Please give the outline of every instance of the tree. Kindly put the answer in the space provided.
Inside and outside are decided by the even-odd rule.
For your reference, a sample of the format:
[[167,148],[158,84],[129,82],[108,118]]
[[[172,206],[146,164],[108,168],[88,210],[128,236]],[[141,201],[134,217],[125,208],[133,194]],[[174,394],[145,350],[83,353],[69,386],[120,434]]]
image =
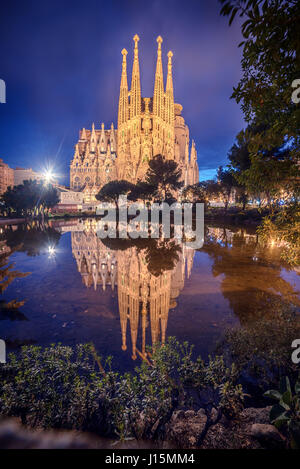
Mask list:
[[237,197],[238,202],[242,204],[243,211],[245,210],[249,194],[252,194],[260,198],[260,194],[256,187],[254,188],[248,184],[247,185],[248,180],[243,171],[248,171],[251,167],[251,154],[249,148],[253,135],[260,131],[262,126],[258,127],[249,125],[245,130],[241,130],[237,136],[233,145],[228,153],[229,167],[231,169],[236,181]]
[[13,187],[9,187],[5,193],[1,197],[3,204],[3,211],[8,215],[14,213],[18,216],[31,216],[41,214],[43,215],[45,211],[57,204],[59,201],[57,190],[50,184],[45,185],[41,182],[26,180],[23,184]]
[[[232,96],[240,104],[248,124],[260,127],[260,131],[252,135],[249,146],[251,164],[239,180],[257,189],[257,183],[266,192],[268,203],[272,208],[270,216],[263,220],[262,230],[267,240],[278,228],[278,236],[284,234],[284,240],[294,238],[293,226],[297,225],[299,217],[300,178],[299,171],[300,149],[300,107],[293,95],[299,95],[299,91],[294,89],[295,83],[300,77],[300,2],[283,0],[219,0],[222,4],[221,15],[230,17],[229,24],[231,24],[237,14],[245,20],[242,25],[242,32],[244,40],[240,45],[243,49],[242,64],[243,75]],[[283,190],[286,195],[286,205],[274,214],[274,206],[282,195]],[[290,254],[290,258],[298,256]],[[295,217],[291,221],[290,216]]]
[[[240,45],[243,49],[242,65],[243,75],[232,96],[241,106],[246,120],[254,130],[249,135],[249,142],[247,146],[250,153],[250,159],[254,156],[256,169],[259,157],[262,161],[265,157],[289,160],[294,167],[290,172],[290,190],[299,197],[299,169],[297,162],[300,158],[300,105],[292,101],[293,85],[294,80],[300,78],[300,5],[299,1],[272,0],[230,0],[219,0],[223,4],[221,15],[230,16],[230,25],[237,14],[246,19],[242,25],[242,32],[244,40]],[[282,173],[282,180],[284,184],[286,180],[286,174]],[[278,178],[274,182],[278,187]],[[248,169],[252,170],[252,163]]]
[[246,130],[241,130],[237,136],[233,145],[229,151],[227,155],[230,163],[231,168],[232,168],[236,171],[240,172],[249,169],[251,165],[250,154],[249,148],[248,148],[251,141],[251,131],[249,126]]
[[242,65],[243,75],[232,96],[241,105],[247,122],[256,125],[262,125],[262,130],[256,134],[253,140],[257,149],[263,146],[265,150],[280,146],[288,140],[292,146],[292,152],[295,160],[299,157],[300,145],[300,113],[299,106],[292,101],[293,81],[300,78],[300,4],[298,0],[291,1],[281,0],[230,0],[219,0],[223,4],[221,15],[230,16],[230,25],[237,14],[245,20],[241,27],[244,40],[240,45],[243,49]]
[[150,184],[144,181],[138,181],[138,183],[136,184],[128,195],[128,199],[132,201],[142,200],[145,202],[150,201],[155,195],[156,191],[156,187],[152,184]]
[[216,180],[212,179],[213,180],[208,180],[199,182],[199,184],[203,189],[206,195],[206,197],[209,203],[212,199],[219,197],[220,193],[220,187]]
[[118,181],[112,181],[104,185],[96,196],[97,200],[105,202],[110,202],[115,203],[118,209],[118,202],[119,196],[128,194],[134,189],[134,185],[126,180],[122,180]]
[[40,202],[43,209],[43,212],[47,211],[59,203],[59,197],[58,192],[55,187],[54,188],[51,184],[47,184],[46,190],[42,191],[41,199]]
[[183,182],[180,181],[181,175],[181,171],[178,167],[177,163],[172,160],[168,160],[164,159],[162,155],[157,155],[149,161],[149,166],[148,170],[146,174],[145,181],[156,188],[156,193],[157,197],[161,200],[165,200],[172,197],[172,192],[178,191],[183,185]]
[[233,188],[237,185],[235,178],[231,170],[227,169],[225,171],[221,165],[218,169],[217,174],[218,181],[220,192],[221,195],[224,201],[225,207],[225,211],[227,211],[231,193],[232,193]]
[[258,193],[265,198],[267,207],[272,211],[284,199],[288,202],[291,197],[294,185],[293,177],[294,169],[293,163],[289,160],[279,160],[273,157],[267,158],[262,158],[259,156],[251,156],[251,167],[241,173],[238,177],[239,182],[246,187],[250,193]]

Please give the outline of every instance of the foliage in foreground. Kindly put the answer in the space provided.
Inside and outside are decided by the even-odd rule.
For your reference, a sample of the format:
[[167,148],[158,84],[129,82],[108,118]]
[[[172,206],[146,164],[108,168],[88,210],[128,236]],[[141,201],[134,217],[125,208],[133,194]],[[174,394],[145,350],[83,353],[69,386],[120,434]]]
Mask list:
[[89,430],[104,435],[117,436],[121,439],[132,436],[138,438],[157,437],[163,434],[164,425],[169,421],[175,408],[185,408],[192,405],[190,394],[191,389],[208,412],[214,406],[221,415],[234,416],[242,407],[244,395],[241,386],[236,384],[237,375],[235,365],[227,369],[222,356],[210,357],[207,365],[199,357],[195,362],[192,357],[192,348],[185,342],[182,346],[172,337],[166,345],[154,347],[151,353],[151,363],[143,362],[134,374],[128,373],[122,375],[112,370],[110,357],[105,363],[103,369],[92,345],[79,345],[74,349],[56,344],[46,349],[34,346],[24,346],[18,356],[11,354],[8,363],[0,368],[0,379],[3,384],[0,393],[0,414],[7,416],[16,416],[21,418],[23,423],[32,426]]
[[234,360],[239,373],[245,378],[248,383],[255,382],[255,386],[262,392],[271,387],[269,386],[278,386],[282,377],[288,374],[294,381],[298,373],[298,366],[293,363],[291,359],[292,350],[291,345],[295,337],[300,337],[300,318],[298,313],[292,309],[283,305],[281,310],[278,310],[277,316],[265,317],[246,327],[230,330],[227,332],[225,340],[222,346],[222,350],[230,355],[230,360]]

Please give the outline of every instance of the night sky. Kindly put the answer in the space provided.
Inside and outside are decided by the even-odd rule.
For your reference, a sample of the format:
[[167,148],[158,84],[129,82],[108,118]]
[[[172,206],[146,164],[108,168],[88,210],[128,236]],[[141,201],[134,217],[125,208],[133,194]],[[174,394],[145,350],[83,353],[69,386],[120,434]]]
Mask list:
[[242,41],[238,21],[229,28],[228,19],[219,16],[220,4],[215,0],[97,0],[78,1],[38,0],[30,1],[2,2],[0,12],[0,78],[5,80],[7,89],[7,104],[0,104],[0,157],[12,167],[31,167],[39,172],[49,164],[61,176],[60,181],[68,184],[69,166],[80,127],[90,128],[93,121],[98,129],[103,121],[106,128],[113,122],[117,127],[117,114],[121,69],[121,50],[125,47],[128,51],[129,84],[131,80],[133,48],[132,38],[136,33],[140,36],[139,51],[143,96],[153,96],[153,91],[157,45],[156,38],[160,34],[163,38],[164,73],[166,78],[167,51],[173,50],[173,70],[175,101],[183,104],[183,114],[190,129],[190,134],[196,143],[201,180],[212,177],[220,164],[226,164],[226,155],[236,135],[244,126],[241,109],[230,97],[233,87],[237,85],[241,74],[241,50],[237,46]]

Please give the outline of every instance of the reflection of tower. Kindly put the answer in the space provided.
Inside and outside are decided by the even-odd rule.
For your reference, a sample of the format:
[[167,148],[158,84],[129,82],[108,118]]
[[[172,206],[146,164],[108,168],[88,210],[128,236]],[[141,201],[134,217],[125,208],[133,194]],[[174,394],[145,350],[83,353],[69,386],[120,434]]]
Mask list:
[[[149,271],[148,264],[146,259],[147,249],[140,250],[133,246],[125,250],[114,251],[105,246],[96,234],[96,222],[87,220],[72,229],[72,251],[77,263],[77,267],[82,276],[83,283],[88,287],[102,285],[103,291],[109,284],[114,290],[114,284],[118,284],[118,299],[122,340],[122,350],[127,350],[127,329],[129,324],[132,348],[132,359],[136,359],[138,355],[143,359],[147,360],[146,343],[146,333],[150,321],[151,339],[152,346],[161,341],[165,344],[169,310],[176,307],[176,300],[184,286],[186,270],[189,278],[192,269],[194,254],[193,250],[183,246],[176,264],[172,270],[167,270],[156,276]],[[138,347],[139,336],[141,330],[141,351]]]
[[[143,359],[147,359],[146,346],[146,331],[149,314],[150,321],[152,346],[160,341],[165,344],[168,318],[170,308],[176,308],[176,300],[184,286],[186,267],[189,278],[191,272],[194,256],[194,251],[183,246],[182,251],[179,255],[179,259],[173,270],[165,271],[157,277],[149,271],[145,257],[146,250],[138,251],[135,247],[131,248],[126,251],[119,251],[118,256],[118,293],[120,317],[122,336],[122,349],[127,350],[126,339],[127,327],[128,321],[130,325],[132,347],[132,358],[136,359],[138,353]],[[137,348],[139,321],[141,329],[141,351]]]
[[[120,251],[118,254],[118,292],[120,317],[122,332],[122,349],[126,351],[126,332],[128,320],[129,320],[132,345],[132,358],[136,359],[138,353],[142,358],[146,358],[146,339],[147,317],[149,313],[150,320],[152,344],[159,342],[160,338],[164,344],[166,332],[171,293],[171,271],[167,271],[156,277],[149,272],[145,258],[146,250],[139,251],[133,247],[124,252]],[[140,319],[141,320],[142,336],[142,348],[140,352],[137,347],[138,329]]]
[[96,235],[94,222],[87,221],[84,225],[82,231],[75,231],[71,233],[72,245],[72,253],[76,260],[78,269],[82,276],[83,283],[89,288],[93,285],[95,290],[97,289],[97,285],[102,285],[104,290],[106,289],[106,285],[111,285],[113,290],[115,285],[117,268],[117,262],[115,252],[106,247]]

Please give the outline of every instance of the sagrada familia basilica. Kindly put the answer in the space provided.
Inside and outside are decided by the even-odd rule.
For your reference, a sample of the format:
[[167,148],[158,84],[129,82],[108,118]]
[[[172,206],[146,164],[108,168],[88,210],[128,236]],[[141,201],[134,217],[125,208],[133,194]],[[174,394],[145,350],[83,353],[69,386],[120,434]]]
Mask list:
[[182,115],[182,106],[174,102],[174,97],[172,71],[172,52],[168,52],[168,67],[166,87],[164,87],[162,55],[162,37],[157,38],[158,48],[153,98],[142,98],[141,90],[138,48],[139,36],[134,35],[134,56],[130,92],[128,88],[127,73],[127,49],[122,50],[123,59],[118,112],[118,128],[105,129],[103,123],[100,129],[96,129],[93,123],[91,131],[84,128],[80,131],[78,142],[75,147],[75,154],[70,166],[70,189],[83,192],[92,200],[104,184],[110,181],[125,179],[134,183],[144,178],[148,167],[148,162],[154,156],[160,154],[167,159],[175,160],[181,170],[182,179],[186,185],[198,182],[199,178],[199,173],[197,161],[197,154],[194,141],[190,144],[189,130]]

